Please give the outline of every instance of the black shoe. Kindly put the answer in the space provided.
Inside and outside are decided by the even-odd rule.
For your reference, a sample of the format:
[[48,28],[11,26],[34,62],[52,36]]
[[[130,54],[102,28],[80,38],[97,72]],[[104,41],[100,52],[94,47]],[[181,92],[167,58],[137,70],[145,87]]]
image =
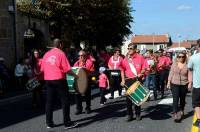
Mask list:
[[109,99],[113,99],[115,98],[111,96],[110,98],[109,96]]
[[68,122],[64,127],[64,129],[69,129],[74,128],[78,126],[78,123],[74,122]]
[[133,120],[133,116],[128,115],[127,120],[129,122]]
[[141,116],[140,115],[136,115],[136,120],[139,121],[141,120]]
[[91,113],[91,109],[89,108],[87,108],[86,110],[85,108],[86,114],[90,114]]
[[77,111],[76,110],[75,115],[79,115],[82,114],[82,111]]
[[52,124],[50,124],[45,127],[48,129],[50,129],[54,127],[56,125]]
[[194,122],[196,123],[193,123],[193,125],[199,128],[200,128],[200,119],[198,119]]

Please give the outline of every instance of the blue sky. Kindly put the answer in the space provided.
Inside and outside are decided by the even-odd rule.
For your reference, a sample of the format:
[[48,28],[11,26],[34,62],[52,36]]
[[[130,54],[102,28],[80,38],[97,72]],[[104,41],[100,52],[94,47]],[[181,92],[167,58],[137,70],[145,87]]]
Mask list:
[[134,17],[134,23],[131,23],[131,29],[134,34],[169,34],[172,38],[173,41],[176,41],[190,39],[200,39],[200,14],[199,16],[200,8],[200,0],[131,0],[131,6],[135,11],[132,12],[132,16]]

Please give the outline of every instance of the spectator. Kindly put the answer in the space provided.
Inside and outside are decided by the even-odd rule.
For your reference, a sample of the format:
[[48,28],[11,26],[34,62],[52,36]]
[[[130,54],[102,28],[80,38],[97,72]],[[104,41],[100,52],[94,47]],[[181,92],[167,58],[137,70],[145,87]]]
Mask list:
[[[198,44],[198,52],[190,57],[190,59],[188,63],[189,73],[189,86],[188,86],[189,88],[193,87],[192,91],[192,103],[194,110],[195,108],[195,114],[196,112],[197,119],[193,125],[199,127],[200,129],[200,44]],[[193,86],[192,85],[193,83]]]
[[[184,115],[185,101],[186,96],[187,92],[188,84],[188,74],[187,63],[186,65],[187,58],[185,53],[180,53],[177,55],[177,59],[173,64],[170,70],[170,72],[168,78],[167,88],[170,88],[172,92],[173,100],[173,117],[175,122],[176,122],[180,121],[183,115]],[[179,98],[180,100],[180,113],[178,113],[179,111]]]

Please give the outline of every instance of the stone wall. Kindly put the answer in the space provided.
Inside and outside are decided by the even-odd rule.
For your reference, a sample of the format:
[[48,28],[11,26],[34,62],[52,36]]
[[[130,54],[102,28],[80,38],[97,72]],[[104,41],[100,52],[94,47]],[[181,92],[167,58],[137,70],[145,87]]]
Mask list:
[[5,64],[10,67],[12,67],[14,63],[15,58],[14,53],[14,30],[12,29],[14,29],[13,25],[14,27],[14,14],[8,11],[8,7],[9,5],[13,5],[12,2],[12,0],[0,0],[0,57],[3,57],[5,60]]
[[[23,58],[25,54],[26,54],[24,50],[25,50],[24,36],[24,32],[28,29],[28,16],[24,16],[24,15],[18,12],[16,20],[17,35],[16,33],[17,41],[17,48],[18,58]],[[36,29],[40,31],[41,31],[42,35],[43,33],[44,39],[44,43],[47,44],[49,43],[50,39],[49,35],[49,31],[48,22],[43,21],[43,20],[32,18],[30,20],[30,25],[31,23],[30,28],[34,27],[33,26],[33,23],[36,23]]]
[[[28,17],[23,15],[18,12],[16,14],[16,34],[14,32],[15,25],[14,22],[14,12],[9,12],[8,10],[8,6],[12,6],[13,5],[12,0],[0,0],[0,57],[4,57],[5,59],[5,64],[9,67],[13,69],[16,63],[19,59],[24,57],[24,33],[28,28]],[[49,30],[48,23],[42,20],[31,18],[31,28],[34,21],[36,24],[36,29],[41,31],[44,37],[44,42],[45,44],[49,43],[50,40],[49,35]],[[15,43],[14,38],[15,34],[16,36],[16,43]],[[16,57],[15,55],[15,45],[16,44]],[[16,61],[15,57],[16,58],[18,59]]]

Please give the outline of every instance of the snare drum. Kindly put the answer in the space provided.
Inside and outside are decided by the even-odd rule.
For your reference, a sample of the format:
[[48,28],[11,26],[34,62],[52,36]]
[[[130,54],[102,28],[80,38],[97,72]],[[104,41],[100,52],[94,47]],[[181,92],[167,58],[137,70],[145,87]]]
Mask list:
[[28,91],[32,91],[36,88],[40,86],[40,84],[39,80],[35,77],[29,80],[28,81],[25,86],[26,86],[26,87]]
[[150,92],[147,88],[143,87],[141,83],[138,81],[135,82],[130,86],[126,92],[126,94],[132,101],[133,102],[138,106],[142,105],[148,98],[150,94]]
[[67,74],[66,79],[67,79],[67,83],[69,88],[69,92],[73,93],[78,92],[82,94],[84,94],[88,86],[88,78],[87,73],[85,69],[80,67],[72,67],[72,71],[80,77],[76,80],[75,79],[73,76]]

